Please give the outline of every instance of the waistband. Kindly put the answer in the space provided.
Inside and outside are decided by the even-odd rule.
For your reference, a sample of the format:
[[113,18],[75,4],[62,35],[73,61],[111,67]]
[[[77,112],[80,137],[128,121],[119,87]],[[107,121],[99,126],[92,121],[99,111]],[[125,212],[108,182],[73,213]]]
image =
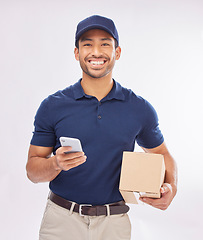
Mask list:
[[71,210],[80,214],[80,216],[99,216],[104,215],[106,216],[110,215],[123,214],[128,212],[129,210],[129,206],[126,205],[124,201],[121,201],[110,204],[95,206],[93,206],[89,204],[78,204],[74,202],[69,201],[59,196],[52,192],[50,192],[50,194],[48,198],[53,202],[61,207],[65,208],[66,209]]

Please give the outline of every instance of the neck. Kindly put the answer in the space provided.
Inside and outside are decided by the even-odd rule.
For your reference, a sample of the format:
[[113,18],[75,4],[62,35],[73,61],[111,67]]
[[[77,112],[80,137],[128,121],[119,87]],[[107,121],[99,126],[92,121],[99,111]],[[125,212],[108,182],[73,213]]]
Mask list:
[[98,100],[99,101],[105,97],[111,90],[113,86],[113,81],[112,76],[111,74],[101,78],[93,78],[83,73],[83,77],[81,83],[83,89],[85,93],[85,94],[96,97]]

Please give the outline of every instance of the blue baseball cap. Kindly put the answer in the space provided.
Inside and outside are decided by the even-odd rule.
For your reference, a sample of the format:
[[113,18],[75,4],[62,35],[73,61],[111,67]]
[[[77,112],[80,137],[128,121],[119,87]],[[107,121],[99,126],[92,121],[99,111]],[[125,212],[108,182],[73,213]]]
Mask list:
[[85,19],[78,23],[76,32],[75,37],[75,45],[76,45],[80,37],[86,32],[92,29],[100,29],[105,31],[109,33],[117,42],[119,45],[119,38],[118,33],[116,27],[114,23],[111,19],[101,16],[97,15],[93,15]]

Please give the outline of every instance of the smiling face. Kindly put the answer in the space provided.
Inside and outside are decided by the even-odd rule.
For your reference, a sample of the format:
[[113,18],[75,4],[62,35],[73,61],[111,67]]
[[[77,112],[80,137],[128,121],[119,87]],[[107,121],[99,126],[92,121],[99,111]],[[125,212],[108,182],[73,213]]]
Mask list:
[[121,51],[120,47],[115,48],[115,41],[113,37],[108,33],[102,30],[96,29],[92,29],[94,30],[90,30],[83,34],[79,40],[79,48],[75,48],[75,57],[80,63],[80,65],[83,71],[83,77],[100,78],[104,77],[109,75],[111,78],[113,68],[116,60],[119,60]]

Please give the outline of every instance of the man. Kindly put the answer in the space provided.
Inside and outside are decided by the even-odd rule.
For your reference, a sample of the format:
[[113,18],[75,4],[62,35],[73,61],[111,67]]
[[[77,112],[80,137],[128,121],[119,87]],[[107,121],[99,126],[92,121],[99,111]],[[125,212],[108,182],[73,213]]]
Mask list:
[[[82,69],[82,78],[75,84],[46,98],[39,108],[35,118],[35,128],[28,155],[27,170],[28,178],[34,182],[50,182],[50,194],[40,229],[40,240],[90,239],[99,240],[109,240],[130,239],[131,227],[127,213],[129,209],[125,204],[118,188],[123,151],[134,151],[135,140],[146,152],[163,154],[165,159],[166,171],[165,183],[160,190],[162,194],[161,199],[141,198],[142,201],[155,207],[164,210],[169,206],[176,193],[176,167],[175,162],[168,151],[164,142],[163,136],[158,126],[158,120],[155,110],[147,101],[136,95],[130,90],[124,88],[112,78],[112,71],[116,60],[120,59],[121,51],[117,29],[112,20],[98,15],[94,15],[78,23],[75,39],[75,57],[79,62]],[[68,153],[72,147],[61,147],[59,141],[60,136],[79,138],[84,152]],[[50,156],[53,151],[54,155]]]

